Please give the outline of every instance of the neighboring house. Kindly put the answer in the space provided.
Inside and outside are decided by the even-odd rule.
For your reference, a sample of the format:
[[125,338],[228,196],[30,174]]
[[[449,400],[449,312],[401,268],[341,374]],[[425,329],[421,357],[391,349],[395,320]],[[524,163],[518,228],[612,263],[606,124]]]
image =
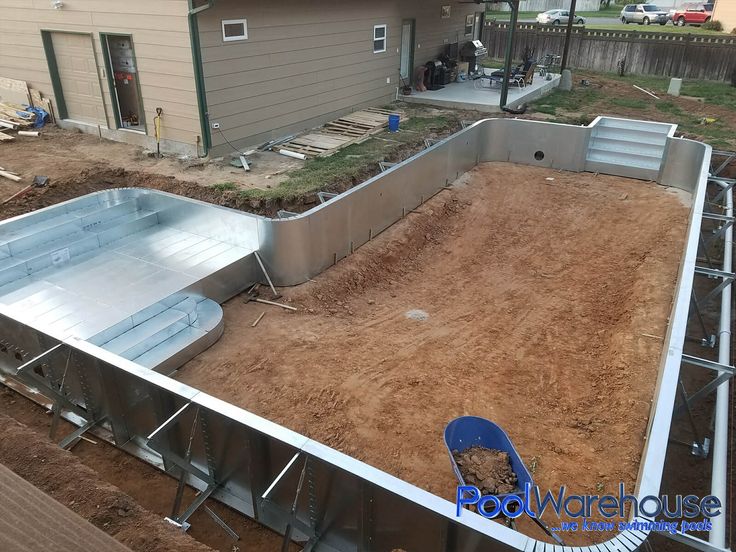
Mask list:
[[449,45],[480,37],[484,5],[446,0],[196,0],[129,0],[122,2],[79,0],[38,0],[30,4],[13,0],[0,0],[0,77],[23,80],[52,99],[61,125],[96,133],[115,140],[153,147],[156,110],[161,107],[162,150],[186,154],[229,153],[232,145],[243,148],[310,128],[362,106],[383,104],[396,98],[400,71],[408,82],[416,67],[442,54]]
[[727,32],[732,32],[736,27],[736,0],[718,0],[715,5],[712,19],[721,22],[723,26],[723,30]]
[[[519,0],[519,12],[542,12],[554,9],[570,9],[570,0]],[[591,11],[598,11],[600,8],[600,0],[577,0],[576,5],[576,12]],[[490,11],[510,11],[510,5],[505,2],[489,2],[488,7]]]

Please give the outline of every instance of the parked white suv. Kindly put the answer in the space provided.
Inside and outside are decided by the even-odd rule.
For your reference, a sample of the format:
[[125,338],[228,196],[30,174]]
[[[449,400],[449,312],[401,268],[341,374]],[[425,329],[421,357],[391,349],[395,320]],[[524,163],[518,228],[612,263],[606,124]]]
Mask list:
[[621,10],[620,18],[623,24],[634,23],[648,25],[652,23],[658,23],[661,25],[666,25],[668,18],[668,12],[662,10],[654,4],[628,4]]

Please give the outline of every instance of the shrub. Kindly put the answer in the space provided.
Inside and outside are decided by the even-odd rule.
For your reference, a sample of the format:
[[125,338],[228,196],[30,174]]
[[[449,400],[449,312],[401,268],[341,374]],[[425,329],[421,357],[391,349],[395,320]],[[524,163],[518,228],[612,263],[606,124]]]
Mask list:
[[735,34],[736,36],[736,27],[734,27],[731,32],[731,34]]
[[707,22],[702,25],[702,29],[706,30],[717,31],[723,31],[723,26],[721,22],[716,20],[712,20]]

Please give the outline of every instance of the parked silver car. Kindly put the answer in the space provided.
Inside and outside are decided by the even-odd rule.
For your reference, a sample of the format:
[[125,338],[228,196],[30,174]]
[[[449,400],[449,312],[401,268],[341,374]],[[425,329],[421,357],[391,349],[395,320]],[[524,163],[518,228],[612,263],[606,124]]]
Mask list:
[[658,23],[664,26],[668,20],[668,13],[653,4],[629,4],[621,10],[620,18],[623,24],[634,23],[648,25],[652,23]]
[[[550,24],[554,25],[567,24],[569,19],[569,11],[561,9],[554,9],[538,14],[536,17],[537,23],[542,24]],[[582,16],[574,15],[573,18],[573,23],[582,25],[585,24],[585,20]]]

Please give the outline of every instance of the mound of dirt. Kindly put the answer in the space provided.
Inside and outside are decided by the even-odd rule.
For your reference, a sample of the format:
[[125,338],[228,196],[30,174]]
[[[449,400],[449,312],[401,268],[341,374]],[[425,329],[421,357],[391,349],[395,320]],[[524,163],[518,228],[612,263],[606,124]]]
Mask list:
[[73,454],[60,448],[44,436],[7,416],[0,414],[0,462],[17,474],[134,551],[147,552],[167,552],[173,550],[181,552],[211,552],[212,549],[200,543],[142,507],[129,496],[116,487],[102,480],[97,472],[86,466]]
[[465,482],[478,487],[482,495],[495,495],[512,493],[517,487],[517,477],[512,468],[508,453],[494,449],[490,449],[480,446],[473,446],[461,452],[456,450],[453,451],[453,456]]

